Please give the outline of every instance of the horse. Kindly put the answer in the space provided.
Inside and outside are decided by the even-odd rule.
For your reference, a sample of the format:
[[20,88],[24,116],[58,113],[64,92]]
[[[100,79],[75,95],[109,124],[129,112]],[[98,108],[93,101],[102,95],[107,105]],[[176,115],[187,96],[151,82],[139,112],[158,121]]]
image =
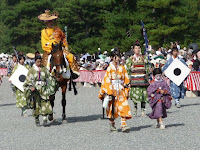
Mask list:
[[[65,120],[66,118],[66,114],[65,110],[66,104],[66,98],[67,82],[71,79],[64,79],[62,73],[63,73],[63,69],[66,68],[66,64],[65,59],[63,53],[62,47],[62,43],[59,43],[61,44],[52,45],[51,57],[51,61],[50,72],[52,72],[52,69],[55,68],[54,72],[57,80],[58,86],[57,88],[61,87],[62,91],[62,120]],[[50,102],[53,109],[54,106],[55,94],[50,96]],[[53,120],[53,115],[52,118]]]

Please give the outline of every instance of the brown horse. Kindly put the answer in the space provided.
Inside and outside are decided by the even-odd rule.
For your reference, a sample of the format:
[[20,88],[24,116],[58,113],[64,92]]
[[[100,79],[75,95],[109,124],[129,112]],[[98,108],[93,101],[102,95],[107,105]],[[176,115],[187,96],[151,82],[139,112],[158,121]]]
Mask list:
[[[57,79],[58,84],[58,88],[61,87],[62,91],[62,105],[63,109],[62,114],[62,118],[64,121],[66,117],[65,110],[66,102],[66,98],[67,82],[70,80],[68,79],[63,78],[62,73],[63,73],[63,69],[66,68],[66,64],[63,53],[62,47],[62,43],[59,44],[55,45],[52,44],[52,48],[51,55],[52,55],[51,59],[51,63],[50,72],[52,71],[53,67],[56,67],[55,71],[54,69],[55,75],[55,76]],[[50,97],[50,101],[53,109],[54,106],[55,94],[51,96]]]

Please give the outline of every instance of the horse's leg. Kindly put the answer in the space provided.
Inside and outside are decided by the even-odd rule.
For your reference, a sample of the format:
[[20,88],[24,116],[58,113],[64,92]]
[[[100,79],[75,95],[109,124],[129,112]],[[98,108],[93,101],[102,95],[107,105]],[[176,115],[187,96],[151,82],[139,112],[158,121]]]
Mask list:
[[55,95],[56,94],[52,95],[48,98],[50,98],[50,103],[52,107],[53,110],[54,106]]
[[52,107],[52,114],[49,115],[48,118],[51,122],[53,119],[53,111],[54,105],[55,95],[56,94],[52,95],[49,97],[50,103]]
[[62,118],[64,121],[66,117],[65,111],[66,101],[66,93],[67,85],[63,85],[61,86],[62,90],[62,105],[63,109]]

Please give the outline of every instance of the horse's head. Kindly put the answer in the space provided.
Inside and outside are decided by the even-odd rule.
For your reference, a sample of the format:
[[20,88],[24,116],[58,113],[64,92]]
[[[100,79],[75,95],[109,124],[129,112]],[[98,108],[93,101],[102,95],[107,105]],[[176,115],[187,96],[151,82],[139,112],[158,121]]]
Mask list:
[[52,44],[52,48],[51,55],[52,53],[51,67],[51,71],[54,67],[55,69],[55,74],[57,78],[62,78],[63,69],[65,64],[64,63],[64,58],[62,48],[62,43],[58,44],[55,44],[57,45]]

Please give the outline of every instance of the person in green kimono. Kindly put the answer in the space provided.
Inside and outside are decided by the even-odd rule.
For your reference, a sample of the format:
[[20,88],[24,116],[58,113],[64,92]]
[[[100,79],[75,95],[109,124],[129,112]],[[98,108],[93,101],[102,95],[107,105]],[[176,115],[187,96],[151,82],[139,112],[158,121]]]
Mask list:
[[[51,95],[55,94],[57,85],[56,80],[55,78],[51,76],[49,71],[45,67],[41,65],[42,63],[42,58],[40,54],[37,54],[35,57],[35,63],[29,71],[24,85],[26,95],[30,100],[32,97],[33,105],[33,115],[35,118],[35,120],[36,126],[40,126],[39,114],[43,116],[43,126],[48,126],[47,120],[47,116],[49,115],[53,116],[52,106],[51,106],[49,98]],[[49,119],[50,121],[53,119]]]
[[149,78],[148,60],[145,56],[141,54],[141,47],[139,41],[137,40],[134,45],[133,47],[134,55],[129,58],[128,59],[126,64],[128,73],[130,78],[130,84],[131,88],[129,94],[130,92],[130,99],[133,100],[134,104],[134,108],[133,113],[134,116],[137,116],[137,104],[138,102],[141,103],[141,110],[142,110],[141,114],[142,116],[146,116],[146,102],[148,102],[147,89],[147,88],[149,85],[148,78]]
[[[26,112],[29,107],[27,103],[27,100],[24,94],[24,92],[23,92],[15,86],[13,84],[13,88],[15,92],[16,98],[16,106],[19,108],[21,108],[22,112],[21,111],[21,116],[25,116],[26,114]],[[19,65],[23,65],[25,67],[29,70],[31,67],[28,65],[24,65],[25,59],[25,57],[21,54],[18,56],[19,62],[17,65],[16,64],[12,72],[12,74],[16,71],[19,66]]]

